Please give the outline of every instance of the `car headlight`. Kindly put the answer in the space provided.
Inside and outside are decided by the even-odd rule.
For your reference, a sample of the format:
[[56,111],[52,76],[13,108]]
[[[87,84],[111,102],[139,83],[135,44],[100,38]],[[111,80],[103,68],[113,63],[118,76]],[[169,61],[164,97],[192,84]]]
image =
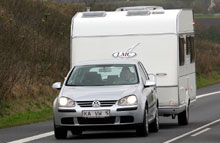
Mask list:
[[134,95],[129,95],[131,96],[127,96],[125,97],[120,99],[118,103],[119,106],[126,106],[133,105],[137,105],[137,97]]
[[63,106],[74,107],[75,105],[75,101],[72,100],[72,99],[65,97],[60,97],[58,101],[59,105],[59,106]]

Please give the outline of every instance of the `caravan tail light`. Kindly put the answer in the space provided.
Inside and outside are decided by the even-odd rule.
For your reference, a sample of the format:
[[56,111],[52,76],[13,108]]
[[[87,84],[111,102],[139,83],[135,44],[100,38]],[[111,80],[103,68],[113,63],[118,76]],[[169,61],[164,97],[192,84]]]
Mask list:
[[170,100],[169,103],[169,105],[174,105],[174,101],[172,100]]

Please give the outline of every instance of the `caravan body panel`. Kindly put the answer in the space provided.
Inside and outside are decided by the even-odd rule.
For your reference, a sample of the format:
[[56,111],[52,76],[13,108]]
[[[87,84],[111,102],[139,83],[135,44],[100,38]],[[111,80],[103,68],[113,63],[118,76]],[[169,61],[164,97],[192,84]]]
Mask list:
[[[84,12],[77,13],[72,19],[71,32],[71,67],[73,67],[76,62],[87,60],[95,60],[110,59],[115,58],[116,53],[121,53],[132,52],[134,56],[130,57],[141,61],[147,70],[147,72],[156,75],[157,90],[159,101],[159,111],[161,115],[166,115],[177,114],[183,111],[190,103],[196,99],[195,62],[191,62],[191,55],[186,53],[186,43],[184,43],[184,64],[180,66],[180,61],[179,38],[183,37],[185,41],[187,36],[194,36],[193,19],[192,10],[184,10],[180,9],[168,10],[158,9],[160,10],[149,10],[148,14],[142,15],[129,16],[127,11],[103,12],[101,17],[96,15],[93,17],[84,17]],[[132,49],[136,44],[138,46]],[[124,57],[122,55],[116,58]]]
[[[132,58],[142,61],[148,73],[158,74],[157,82],[157,86],[177,86],[178,82],[177,74],[177,49],[175,48],[177,44],[177,37],[174,33],[169,35],[157,35],[135,36],[127,36],[107,37],[103,37],[81,38],[74,38],[72,43],[73,43],[72,47],[79,47],[77,48],[73,48],[72,53],[73,54],[72,59],[72,64],[85,60],[110,59],[114,58],[112,54],[119,52],[127,51],[129,48],[138,43],[140,43],[140,45],[133,49],[132,52],[136,53],[136,56]],[[158,75],[161,73],[165,73],[167,75]]]

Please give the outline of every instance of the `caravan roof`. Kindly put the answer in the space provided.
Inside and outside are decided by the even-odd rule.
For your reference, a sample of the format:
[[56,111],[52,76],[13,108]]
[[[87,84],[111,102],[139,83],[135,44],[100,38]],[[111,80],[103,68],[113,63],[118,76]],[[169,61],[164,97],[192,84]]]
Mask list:
[[138,35],[145,34],[175,34],[180,33],[193,32],[193,19],[192,10],[184,10],[180,9],[168,10],[161,9],[151,10],[147,10],[143,9],[141,10],[135,10],[119,11],[107,12],[103,11],[85,12],[80,12],[75,15],[72,21],[72,26],[71,33],[72,37],[95,36],[102,36],[133,35],[140,34]]

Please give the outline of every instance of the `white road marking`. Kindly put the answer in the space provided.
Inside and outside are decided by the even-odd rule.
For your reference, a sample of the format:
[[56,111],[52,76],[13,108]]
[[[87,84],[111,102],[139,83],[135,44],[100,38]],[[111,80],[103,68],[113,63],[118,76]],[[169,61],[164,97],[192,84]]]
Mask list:
[[176,137],[167,141],[163,142],[164,143],[170,143],[177,140],[189,135],[194,133],[205,128],[207,128],[207,127],[217,123],[220,122],[220,119],[216,120],[212,122],[202,126],[198,128],[186,133]]
[[211,129],[212,128],[207,128],[205,129],[200,131],[190,136],[194,137],[203,133]]
[[[23,139],[16,140],[11,142],[7,142],[10,143],[24,143],[39,139],[54,135],[54,131],[49,131],[51,132],[48,132],[34,136],[25,138]],[[191,134],[197,131],[207,127],[208,126],[209,126],[218,122],[220,122],[220,119],[219,119],[215,121],[205,125],[201,127],[196,129],[184,134],[172,139],[165,142],[163,143],[169,143],[179,139],[186,136]],[[220,91],[216,91],[218,92],[214,92],[200,95],[196,96],[197,99],[208,96],[216,94],[219,94],[220,92]]]
[[208,94],[197,95],[196,97],[197,99],[208,96],[218,94],[220,94],[220,91],[215,91],[217,92],[206,93]]
[[7,143],[24,143],[39,139],[54,135],[54,131],[50,131],[52,132],[49,132],[41,134],[35,136],[29,137],[22,139],[17,140],[10,142]]

